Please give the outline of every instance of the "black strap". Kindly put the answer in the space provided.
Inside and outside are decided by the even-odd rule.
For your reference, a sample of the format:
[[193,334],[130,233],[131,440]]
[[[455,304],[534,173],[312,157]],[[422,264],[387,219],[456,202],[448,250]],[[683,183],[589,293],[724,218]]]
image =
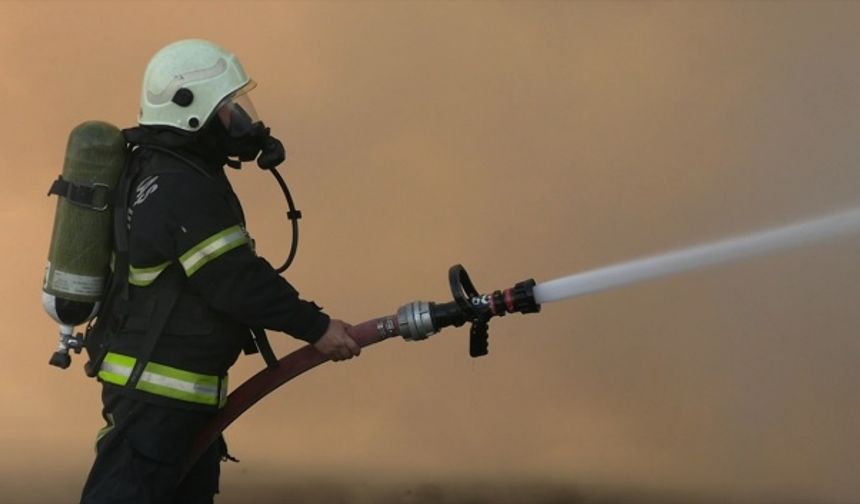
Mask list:
[[268,340],[265,330],[261,328],[251,329],[256,347],[262,356],[268,368],[273,369],[278,367],[278,361]]
[[115,250],[114,282],[121,304],[121,310],[124,316],[129,299],[129,287],[128,280],[130,264],[128,243],[129,227],[129,218],[128,205],[132,185],[138,177],[140,170],[140,163],[134,159],[137,149],[128,153],[126,167],[117,188],[117,195],[114,205],[113,228],[114,232]]
[[136,361],[125,386],[131,390],[135,389],[140,378],[151,358],[158,341],[177,302],[185,277],[183,271],[178,263],[174,263],[163,272],[161,282],[158,295],[151,296],[150,301],[153,305],[148,326],[146,331],[142,338]]
[[104,211],[108,209],[113,196],[108,185],[106,184],[95,183],[90,185],[76,183],[67,181],[61,175],[53,183],[50,188],[47,195],[57,194],[73,204],[94,210],[100,211]]
[[127,312],[129,296],[128,288],[129,263],[127,218],[128,198],[132,183],[139,171],[139,165],[133,161],[133,150],[129,147],[127,151],[123,171],[112,199],[114,211],[113,220],[114,253],[113,268],[108,289],[96,323],[93,330],[101,334],[93,338],[97,343],[90,355],[90,361],[84,366],[87,376],[93,377],[97,375],[110,346],[109,338],[119,330],[123,324]]

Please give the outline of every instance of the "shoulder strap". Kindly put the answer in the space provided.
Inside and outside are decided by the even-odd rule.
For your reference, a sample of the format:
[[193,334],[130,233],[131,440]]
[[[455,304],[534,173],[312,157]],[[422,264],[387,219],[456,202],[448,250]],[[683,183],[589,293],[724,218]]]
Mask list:
[[95,326],[88,332],[86,340],[90,360],[85,366],[85,371],[88,376],[95,377],[98,373],[102,363],[109,350],[109,337],[119,329],[127,312],[129,263],[127,218],[128,198],[132,183],[139,171],[139,164],[133,161],[135,150],[129,147],[126,157],[125,165],[114,195],[113,208],[113,222],[114,256],[112,276]]
[[249,339],[247,347],[246,345],[245,353],[248,354],[259,352],[263,358],[268,368],[273,369],[278,367],[279,363],[269,342],[265,330],[262,328],[255,328],[250,330],[252,335]]
[[178,300],[185,278],[184,273],[178,263],[174,263],[164,271],[158,294],[150,297],[149,302],[154,304],[150,313],[150,322],[145,333],[142,337],[136,361],[125,387],[129,389],[134,390],[152,356],[152,354],[172,312]]

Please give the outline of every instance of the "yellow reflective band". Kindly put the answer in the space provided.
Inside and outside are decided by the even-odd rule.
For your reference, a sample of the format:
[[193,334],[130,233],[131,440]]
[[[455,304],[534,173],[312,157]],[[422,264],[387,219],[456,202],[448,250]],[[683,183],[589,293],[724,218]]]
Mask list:
[[[220,378],[216,376],[195,373],[156,363],[151,362],[146,365],[135,389],[166,397],[183,401],[221,407],[226,403],[227,377]],[[106,382],[121,386],[125,386],[136,362],[135,358],[115,353],[109,352],[105,358],[98,374],[99,378]]]
[[111,352],[109,352],[103,360],[98,376],[104,381],[118,385],[125,385],[136,361],[134,358]]
[[179,258],[188,278],[207,263],[219,257],[223,254],[241,245],[248,243],[248,237],[244,230],[238,224],[222,231],[205,240],[188,251]]
[[129,277],[128,281],[132,285],[141,287],[151,285],[157,278],[173,261],[167,261],[156,266],[143,268],[139,268],[129,265]]

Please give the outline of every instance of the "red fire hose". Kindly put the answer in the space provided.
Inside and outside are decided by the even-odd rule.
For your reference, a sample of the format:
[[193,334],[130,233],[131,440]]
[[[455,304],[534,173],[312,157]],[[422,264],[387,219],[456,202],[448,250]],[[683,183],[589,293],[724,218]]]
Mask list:
[[[226,405],[204,428],[197,438],[185,467],[185,475],[203,453],[229,425],[261,399],[282,385],[309,370],[329,360],[329,358],[308,345],[289,354],[279,360],[277,367],[264,369],[249,379],[230,394]],[[360,347],[366,347],[397,334],[396,315],[367,321],[349,328],[348,333]]]

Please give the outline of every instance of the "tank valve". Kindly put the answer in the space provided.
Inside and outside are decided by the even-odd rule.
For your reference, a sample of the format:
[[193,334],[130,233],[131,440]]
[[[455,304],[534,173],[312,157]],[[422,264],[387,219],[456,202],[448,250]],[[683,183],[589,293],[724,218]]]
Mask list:
[[84,339],[81,333],[75,334],[72,326],[64,325],[60,327],[60,332],[58,349],[54,353],[50,359],[49,364],[60,368],[65,369],[69,367],[71,363],[71,357],[68,350],[71,350],[78,354],[80,353],[84,343]]

